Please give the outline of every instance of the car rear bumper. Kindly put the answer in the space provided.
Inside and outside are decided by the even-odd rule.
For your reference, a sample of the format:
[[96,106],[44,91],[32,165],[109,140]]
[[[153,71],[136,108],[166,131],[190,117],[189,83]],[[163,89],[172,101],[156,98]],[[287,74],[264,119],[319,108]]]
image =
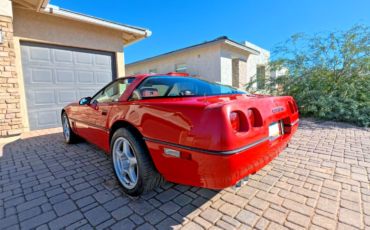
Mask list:
[[[220,152],[220,154],[186,147],[182,147],[167,143],[146,139],[146,143],[148,147],[158,171],[164,176],[167,181],[193,186],[204,187],[214,189],[221,189],[233,186],[240,180],[252,173],[256,172],[273,160],[279,153],[285,149],[298,127],[298,123],[294,123],[290,128],[289,133],[281,136],[277,139],[271,142],[268,138],[261,139],[261,141],[247,146],[239,151],[234,151],[231,153]],[[191,160],[188,160],[164,154],[164,148],[168,148],[182,152],[191,154]]]

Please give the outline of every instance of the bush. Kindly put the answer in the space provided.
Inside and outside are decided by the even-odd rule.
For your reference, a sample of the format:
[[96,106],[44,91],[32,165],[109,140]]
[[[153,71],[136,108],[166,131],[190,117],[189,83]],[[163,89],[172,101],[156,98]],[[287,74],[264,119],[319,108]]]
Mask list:
[[311,36],[304,34],[297,34],[293,36],[285,42],[277,45],[272,52],[272,56],[277,58],[270,63],[269,70],[281,70],[283,67],[288,69],[285,75],[281,76],[276,79],[267,79],[266,83],[263,89],[258,89],[254,88],[255,79],[252,79],[247,86],[247,91],[252,92],[261,92],[276,95],[288,95],[293,96],[300,110],[300,115],[325,119],[329,120],[349,122],[362,126],[370,127],[370,31],[368,26],[362,25],[357,25],[347,31],[321,32]]

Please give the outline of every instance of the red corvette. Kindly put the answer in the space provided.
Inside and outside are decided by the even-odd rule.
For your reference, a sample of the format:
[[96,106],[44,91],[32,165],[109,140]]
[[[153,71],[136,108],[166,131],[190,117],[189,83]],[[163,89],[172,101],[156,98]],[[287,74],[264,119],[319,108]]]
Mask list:
[[166,180],[177,183],[215,189],[221,189],[233,186],[237,187],[252,174],[259,170],[276,157],[288,144],[292,136],[297,130],[299,121],[297,105],[291,96],[278,97],[250,94],[225,85],[178,73],[170,73],[161,75],[144,75],[128,76],[114,80],[92,97],[83,98],[78,102],[66,106],[62,111],[63,132],[67,143],[75,142],[81,137],[110,153],[116,177],[127,194],[135,196],[152,191]]

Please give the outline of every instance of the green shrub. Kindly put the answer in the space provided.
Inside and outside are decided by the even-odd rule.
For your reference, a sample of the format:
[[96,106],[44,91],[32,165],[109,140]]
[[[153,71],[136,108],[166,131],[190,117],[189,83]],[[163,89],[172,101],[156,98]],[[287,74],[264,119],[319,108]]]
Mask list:
[[252,79],[246,87],[249,92],[259,92],[277,95],[288,95],[293,96],[300,110],[300,115],[325,119],[330,120],[354,123],[361,126],[370,127],[370,31],[368,26],[362,25],[357,25],[347,31],[321,32],[311,36],[301,34],[297,34],[293,36],[285,42],[277,45],[272,52],[272,56],[277,58],[269,64],[269,70],[278,70],[284,68],[288,69],[286,74],[276,79],[267,79],[263,90],[254,88],[255,79]]

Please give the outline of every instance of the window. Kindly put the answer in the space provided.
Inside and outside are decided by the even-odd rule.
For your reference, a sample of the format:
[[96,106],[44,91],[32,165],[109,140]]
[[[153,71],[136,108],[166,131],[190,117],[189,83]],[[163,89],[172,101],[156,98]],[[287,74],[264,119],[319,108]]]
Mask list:
[[264,67],[257,67],[256,79],[257,81],[257,88],[260,89],[264,88],[265,82],[265,74]]
[[121,96],[130,84],[134,79],[135,78],[127,78],[125,79],[120,79],[113,82],[109,85],[96,94],[91,100],[92,104],[103,103],[116,102]]
[[141,73],[139,70],[138,72],[134,72],[134,75],[140,75]]
[[149,69],[149,74],[157,74],[157,69],[151,69],[150,71]]
[[182,73],[186,73],[186,63],[179,63],[181,64],[176,64],[175,67],[175,72]]
[[137,100],[153,98],[183,97],[200,96],[222,95],[237,94],[246,94],[245,91],[238,90],[230,86],[220,84],[215,82],[211,82],[203,79],[197,78],[187,77],[165,76],[152,76],[143,80],[143,81],[133,93],[129,100]]

